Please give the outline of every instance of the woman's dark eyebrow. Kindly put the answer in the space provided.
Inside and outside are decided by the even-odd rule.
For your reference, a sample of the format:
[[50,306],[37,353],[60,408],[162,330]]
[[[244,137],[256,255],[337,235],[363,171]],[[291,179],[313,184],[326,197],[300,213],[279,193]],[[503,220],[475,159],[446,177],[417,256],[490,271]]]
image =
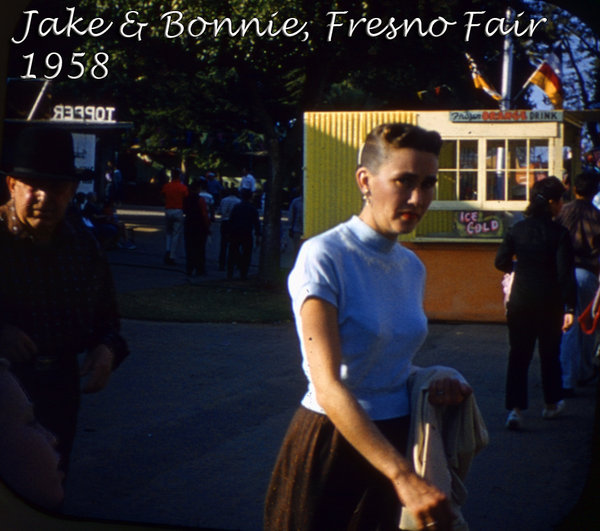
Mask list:
[[[408,178],[414,179],[418,179],[421,177],[417,174],[412,172],[403,172],[398,174],[393,177],[394,179],[398,179],[403,177]],[[423,176],[422,180],[433,179],[438,179],[438,174],[437,173]]]

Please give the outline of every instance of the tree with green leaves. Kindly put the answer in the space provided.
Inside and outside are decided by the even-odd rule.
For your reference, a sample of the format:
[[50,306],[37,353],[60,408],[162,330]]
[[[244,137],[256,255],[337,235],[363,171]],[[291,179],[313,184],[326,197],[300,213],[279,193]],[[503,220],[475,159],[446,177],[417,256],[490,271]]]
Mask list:
[[[265,282],[279,277],[280,219],[283,187],[300,185],[302,169],[302,120],[305,110],[322,110],[494,108],[498,105],[473,85],[464,54],[468,50],[495,84],[500,84],[502,35],[488,36],[479,28],[466,43],[463,37],[466,11],[483,11],[482,18],[504,17],[506,8],[488,0],[454,0],[444,3],[428,0],[399,3],[390,1],[294,1],[281,5],[270,0],[238,0],[193,2],[189,0],[121,0],[117,2],[82,0],[76,8],[77,16],[90,20],[97,17],[114,22],[110,31],[98,38],[69,39],[60,45],[87,52],[90,60],[100,51],[110,56],[109,73],[103,80],[84,78],[72,81],[63,77],[55,86],[55,94],[67,94],[80,102],[110,100],[119,108],[119,119],[133,122],[136,144],[149,152],[168,151],[189,166],[224,168],[227,160],[241,160],[248,153],[266,153],[263,175],[267,183],[260,275]],[[521,48],[517,46],[515,68],[521,71],[531,68]],[[63,13],[68,1],[40,2],[40,11],[52,4],[54,13]],[[120,30],[128,12],[132,24]],[[398,31],[377,31],[394,24]],[[452,23],[443,33],[444,21]]]
[[[562,66],[561,79],[565,94],[565,108],[576,110],[597,108],[600,103],[600,36],[586,23],[575,17],[568,10],[537,0],[530,2],[529,8],[536,16],[548,18],[548,22],[535,40],[524,43],[534,65],[540,64],[549,53],[555,53],[561,60]],[[600,145],[600,133],[597,122],[587,122],[586,127],[589,138],[595,147]]]

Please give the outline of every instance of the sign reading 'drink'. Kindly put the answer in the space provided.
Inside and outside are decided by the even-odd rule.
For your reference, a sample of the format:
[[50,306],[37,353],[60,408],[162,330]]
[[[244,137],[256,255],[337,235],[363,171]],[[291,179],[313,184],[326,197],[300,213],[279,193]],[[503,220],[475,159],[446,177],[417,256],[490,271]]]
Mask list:
[[550,121],[563,122],[563,111],[555,110],[489,110],[481,111],[477,110],[471,111],[467,110],[465,111],[450,111],[450,122],[485,122],[489,123],[500,122],[548,122]]
[[53,107],[53,115],[51,120],[56,121],[81,122],[116,122],[115,111],[115,107],[86,105],[70,105],[58,104]]

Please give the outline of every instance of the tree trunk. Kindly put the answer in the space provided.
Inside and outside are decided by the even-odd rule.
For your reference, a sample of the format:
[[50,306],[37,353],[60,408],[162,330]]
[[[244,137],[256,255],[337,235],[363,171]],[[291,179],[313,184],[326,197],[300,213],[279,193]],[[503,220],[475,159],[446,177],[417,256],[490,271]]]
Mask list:
[[267,286],[275,286],[279,283],[280,277],[281,222],[282,188],[282,183],[280,157],[280,144],[277,138],[273,137],[268,140],[268,149],[271,169],[269,177],[264,206],[263,237],[260,253],[259,280]]

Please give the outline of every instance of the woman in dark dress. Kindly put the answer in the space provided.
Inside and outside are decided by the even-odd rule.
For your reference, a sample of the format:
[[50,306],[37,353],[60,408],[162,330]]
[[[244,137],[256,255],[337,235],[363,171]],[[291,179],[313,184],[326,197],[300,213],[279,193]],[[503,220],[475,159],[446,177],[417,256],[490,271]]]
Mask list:
[[554,418],[563,411],[560,358],[560,347],[562,332],[573,326],[576,297],[572,243],[567,229],[554,220],[562,207],[565,188],[557,178],[549,177],[535,183],[531,190],[530,202],[525,212],[526,218],[509,228],[496,256],[495,267],[507,273],[514,272],[514,278],[507,306],[507,319],[510,347],[506,387],[506,407],[509,411],[506,426],[510,429],[519,429],[522,425],[522,411],[528,408],[528,394],[527,389],[528,371],[537,340],[541,366],[542,385],[545,405],[541,415],[546,419]]

